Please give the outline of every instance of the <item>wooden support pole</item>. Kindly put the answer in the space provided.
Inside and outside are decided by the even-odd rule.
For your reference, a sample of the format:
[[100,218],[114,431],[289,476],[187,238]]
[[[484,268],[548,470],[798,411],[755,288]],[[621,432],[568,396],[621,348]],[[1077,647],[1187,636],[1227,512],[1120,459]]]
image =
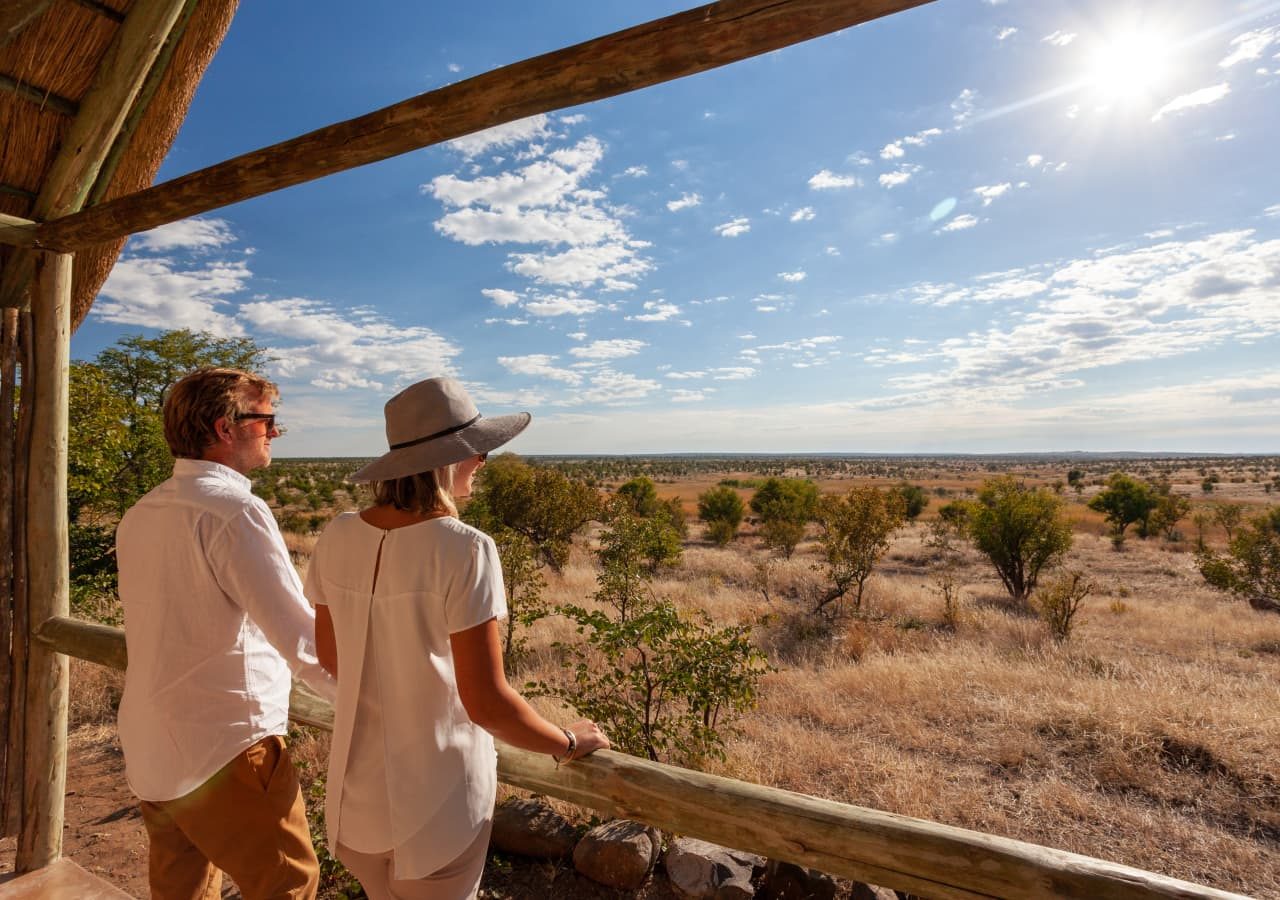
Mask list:
[[9,729],[6,745],[6,763],[2,793],[5,810],[4,826],[0,831],[16,835],[20,834],[22,821],[22,797],[24,772],[27,659],[31,642],[27,597],[26,517],[28,490],[28,453],[31,444],[32,404],[31,363],[34,351],[30,308],[18,310],[4,310],[6,321],[16,321],[17,363],[20,368],[23,388],[18,406],[12,465],[13,487],[11,547],[13,611],[10,653],[12,662],[8,703]]
[[[41,254],[32,309],[34,352],[30,379],[24,377],[23,390],[33,392],[31,440],[28,460],[27,533],[28,605],[31,624],[69,614],[69,561],[67,490],[70,336],[73,256],[66,254]],[[43,868],[61,856],[64,815],[69,665],[66,656],[34,643],[29,652],[26,692],[26,722],[22,824],[15,867],[19,873]]]
[[14,663],[14,538],[14,454],[16,423],[15,415],[18,309],[0,309],[0,700],[4,701],[4,709],[0,716],[0,835],[16,834],[16,829],[10,830],[10,795],[4,788],[8,784],[9,738],[12,721],[21,714],[22,706],[12,703]]
[[715,68],[920,5],[931,0],[723,0],[485,73],[345,122],[341,122],[53,221],[53,215],[33,216],[44,221],[37,233],[41,246],[63,250],[91,246],[334,173],[344,171],[526,117],[602,99]]
[[[498,744],[498,774],[501,781],[613,815],[636,819],[666,830],[932,898],[1008,898],[1030,900],[1053,897],[1095,900],[1173,900],[1248,900],[1242,896],[1118,864],[1019,841],[706,774],[605,750],[570,765],[556,766],[550,757]],[[127,664],[123,630],[64,618],[45,622],[33,633],[37,642],[90,661],[118,668]],[[295,684],[290,703],[291,719],[332,731],[334,713],[327,703]]]

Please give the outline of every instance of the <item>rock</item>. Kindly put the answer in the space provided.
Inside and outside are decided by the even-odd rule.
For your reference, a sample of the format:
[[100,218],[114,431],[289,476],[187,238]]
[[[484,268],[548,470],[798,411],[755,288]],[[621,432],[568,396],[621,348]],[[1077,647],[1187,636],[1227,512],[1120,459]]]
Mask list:
[[851,900],[899,900],[899,894],[891,889],[863,883],[853,882],[849,895]]
[[494,811],[491,845],[504,852],[536,858],[555,859],[566,857],[573,851],[578,839],[577,831],[566,819],[541,800],[511,798]]
[[707,842],[690,838],[677,838],[669,847],[664,857],[664,865],[670,882],[679,893],[693,898],[715,898],[719,900],[736,900],[753,897],[755,892],[751,879],[755,869],[763,867],[765,860],[760,856],[730,849]]
[[578,843],[573,853],[575,868],[584,876],[603,885],[623,890],[634,890],[644,883],[657,860],[660,842],[656,829],[628,820],[613,820],[590,830]]
[[793,864],[776,860],[769,860],[760,893],[765,900],[833,900],[840,894],[840,885],[834,877],[818,871]]

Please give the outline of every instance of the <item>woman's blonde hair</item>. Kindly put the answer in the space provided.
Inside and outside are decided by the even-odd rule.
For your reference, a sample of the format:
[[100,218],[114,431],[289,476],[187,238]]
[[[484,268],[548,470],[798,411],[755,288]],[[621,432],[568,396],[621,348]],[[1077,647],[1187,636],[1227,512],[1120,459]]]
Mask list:
[[426,515],[444,514],[457,516],[458,512],[452,494],[457,464],[453,463],[443,467],[391,480],[373,482],[371,486],[376,505],[391,505],[400,510]]

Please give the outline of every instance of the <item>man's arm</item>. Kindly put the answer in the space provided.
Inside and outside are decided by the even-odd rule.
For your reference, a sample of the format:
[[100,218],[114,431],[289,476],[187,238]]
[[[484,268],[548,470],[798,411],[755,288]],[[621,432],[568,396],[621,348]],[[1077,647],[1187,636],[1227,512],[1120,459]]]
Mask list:
[[336,701],[336,682],[320,664],[317,653],[314,611],[304,597],[302,586],[274,519],[264,505],[247,504],[241,513],[225,522],[210,544],[208,554],[215,576],[225,593],[242,608],[286,661],[294,676],[303,680],[321,696],[332,703]]

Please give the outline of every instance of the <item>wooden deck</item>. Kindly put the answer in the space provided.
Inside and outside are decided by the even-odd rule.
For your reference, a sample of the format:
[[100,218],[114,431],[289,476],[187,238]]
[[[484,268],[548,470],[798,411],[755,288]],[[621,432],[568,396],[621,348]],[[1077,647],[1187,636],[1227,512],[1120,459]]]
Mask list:
[[134,900],[130,896],[102,879],[86,871],[69,859],[63,858],[46,867],[18,876],[11,873],[0,876],[0,900],[74,900]]

